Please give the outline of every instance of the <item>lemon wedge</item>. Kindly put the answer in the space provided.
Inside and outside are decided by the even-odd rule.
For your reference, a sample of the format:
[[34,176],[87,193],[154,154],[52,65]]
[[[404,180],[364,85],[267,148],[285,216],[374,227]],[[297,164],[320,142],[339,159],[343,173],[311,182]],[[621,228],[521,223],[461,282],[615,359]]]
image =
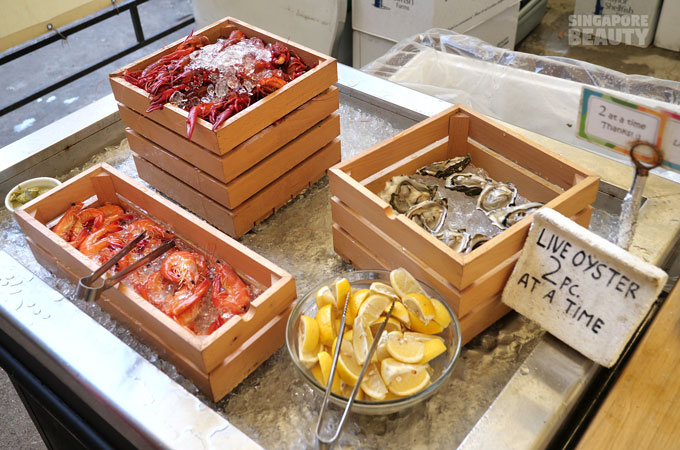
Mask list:
[[426,325],[435,317],[435,309],[430,299],[424,295],[416,293],[412,293],[402,297],[402,302],[409,313],[411,313],[417,317],[422,322]]
[[[391,317],[395,318],[405,325],[408,329],[410,326],[410,319],[407,311],[404,305],[400,301],[396,301],[392,313]],[[389,305],[388,308],[389,310]]]
[[399,299],[399,297],[395,291],[391,286],[386,284],[382,282],[373,282],[370,286],[371,293],[375,294],[379,294],[392,298]]
[[344,309],[345,303],[348,299],[348,293],[351,297],[351,287],[350,283],[345,277],[335,282],[335,296],[337,303],[337,307],[341,314]]
[[423,295],[427,295],[416,279],[404,268],[398,268],[390,272],[390,282],[395,292],[402,298],[412,293],[417,293]]
[[441,339],[430,339],[424,343],[424,353],[423,358],[418,362],[421,364],[427,363],[446,351],[446,346]]
[[343,340],[341,346],[340,354],[338,358],[337,368],[340,378],[346,383],[353,387],[356,383],[362,367],[354,360],[352,344],[349,341]]
[[422,366],[418,366],[409,372],[395,376],[387,385],[390,392],[400,396],[407,396],[412,395],[426,388],[430,383],[430,375],[426,367]]
[[298,356],[301,364],[306,368],[311,369],[318,361],[318,354],[321,349],[320,343],[317,348],[311,351],[305,351],[300,345],[298,348]]
[[298,346],[307,352],[310,352],[317,348],[319,344],[319,327],[317,321],[313,318],[306,315],[302,315],[299,325],[298,336]]
[[414,370],[428,367],[424,365],[420,365],[403,363],[392,358],[385,358],[381,363],[380,367],[381,375],[386,385],[389,385],[395,377],[408,374]]
[[411,338],[416,339],[424,343],[429,341],[433,339],[437,339],[441,341],[442,344],[444,344],[444,338],[440,336],[426,334],[412,331],[405,331],[403,335],[408,336]]
[[[396,319],[390,316],[385,327],[384,333],[395,331],[401,331],[401,323]],[[379,318],[370,325],[371,332],[375,336],[377,333],[381,324],[385,321],[385,317],[383,315]]]
[[[322,380],[322,386],[326,387],[328,383],[331,368],[332,364],[332,357],[327,351],[323,351],[318,354],[319,364],[321,370]],[[334,392],[340,390],[340,379],[337,369],[336,371],[331,390]]]
[[356,317],[355,322],[361,319],[368,324],[375,322],[383,313],[387,305],[389,305],[391,301],[389,297],[381,294],[371,294],[362,303]]
[[424,334],[431,335],[437,334],[442,332],[443,328],[438,323],[433,320],[426,324],[422,321],[419,318],[409,311],[409,315],[411,324],[410,329],[413,331]]
[[361,305],[370,293],[370,289],[361,289],[352,294],[350,300],[350,304],[348,305],[346,323],[351,326],[354,324],[355,319],[358,314]]
[[361,390],[370,397],[375,400],[383,400],[387,394],[388,390],[375,363],[371,363],[367,369],[361,384]]
[[354,359],[358,364],[363,365],[366,361],[369,351],[374,339],[369,325],[365,322],[363,318],[359,317],[355,322],[352,339],[354,355]]
[[331,290],[328,286],[324,286],[319,289],[316,295],[316,303],[319,310],[325,306],[329,304],[336,305],[336,300]]
[[331,345],[336,335],[336,318],[337,314],[334,305],[330,304],[326,304],[317,312],[316,319],[319,330],[319,341],[324,345]]
[[323,378],[321,368],[320,366],[317,362],[312,368],[312,373],[317,382],[322,386],[326,386]]
[[408,363],[418,363],[425,357],[425,343],[421,342],[416,339],[408,337],[401,333],[390,333],[386,344],[386,348],[389,354],[395,359],[401,362]]
[[430,299],[432,303],[435,310],[435,315],[433,320],[443,328],[446,328],[451,322],[451,317],[449,312],[445,306],[437,299]]

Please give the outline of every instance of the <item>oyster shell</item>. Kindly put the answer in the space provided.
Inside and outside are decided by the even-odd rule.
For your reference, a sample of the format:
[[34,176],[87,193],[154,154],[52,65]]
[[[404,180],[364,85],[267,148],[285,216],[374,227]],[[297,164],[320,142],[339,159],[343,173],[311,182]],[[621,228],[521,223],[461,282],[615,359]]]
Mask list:
[[521,220],[542,206],[543,206],[543,203],[537,202],[532,202],[517,206],[511,206],[491,211],[487,213],[487,216],[494,225],[502,229],[508,228]]
[[453,174],[446,179],[445,187],[455,191],[460,191],[469,196],[478,196],[489,183],[493,183],[493,180],[488,179],[472,173],[460,173],[458,174]]
[[407,217],[432,234],[436,234],[440,232],[446,220],[448,209],[448,203],[446,198],[441,198],[436,200],[429,200],[416,204],[407,211],[406,215]]
[[470,154],[465,155],[467,156],[453,158],[448,160],[435,162],[431,164],[418,169],[418,174],[433,176],[439,178],[446,178],[455,173],[462,172],[472,160]]
[[487,236],[482,234],[476,234],[470,238],[467,248],[465,249],[465,253],[468,253],[476,249],[484,243],[490,240],[490,237]]
[[504,208],[513,205],[517,196],[517,190],[515,186],[510,183],[495,182],[487,185],[480,194],[477,204],[477,208],[487,213],[493,210]]
[[379,194],[380,198],[388,202],[398,213],[406,213],[410,208],[419,203],[433,199],[437,189],[437,185],[431,186],[427,186],[416,180],[405,175],[400,175],[394,177],[386,183],[385,188]]
[[463,252],[467,247],[470,241],[471,237],[469,233],[467,233],[465,229],[448,230],[448,229],[443,232],[440,238],[446,245],[452,249],[457,252]]

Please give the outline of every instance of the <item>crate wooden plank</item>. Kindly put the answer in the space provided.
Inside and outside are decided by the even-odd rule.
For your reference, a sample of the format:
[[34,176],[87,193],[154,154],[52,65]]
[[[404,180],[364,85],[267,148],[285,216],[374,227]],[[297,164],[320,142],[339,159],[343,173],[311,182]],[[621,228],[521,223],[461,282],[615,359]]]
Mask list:
[[[529,220],[521,221],[469,254],[461,256],[402,215],[396,214],[388,203],[376,196],[381,184],[392,176],[414,171],[418,167],[442,159],[442,152],[446,148],[448,157],[459,156],[469,152],[482,168],[489,167],[490,175],[499,181],[511,181],[520,187],[527,198],[545,201],[547,206],[569,217],[581,211],[595,199],[599,179],[570,163],[566,169],[564,161],[558,160],[554,170],[568,170],[570,181],[565,191],[559,179],[557,185],[536,175],[547,169],[541,165],[532,165],[532,157],[520,158],[520,165],[513,154],[506,156],[499,142],[484,140],[477,136],[482,144],[494,143],[493,151],[471,139],[472,135],[464,139],[461,135],[469,128],[471,134],[474,125],[481,117],[467,108],[458,106],[445,111],[356,156],[333,167],[329,172],[330,192],[391,238],[399,241],[403,247],[422,260],[426,261],[454,286],[461,290],[520,250],[528,230]],[[528,153],[526,145],[530,146],[536,161],[544,161],[554,156],[537,146],[532,147],[528,141],[522,141],[522,152]],[[464,148],[467,141],[467,151],[457,154],[450,154]],[[428,127],[439,132],[425,133]],[[450,129],[459,136],[448,136]],[[504,137],[505,130],[496,133]],[[444,137],[454,142],[451,146]],[[401,141],[403,146],[394,141]]]
[[164,314],[125,285],[111,289],[102,295],[103,302],[111,302],[126,310],[140,326],[130,332],[151,333],[161,337],[165,345],[183,354],[206,373],[213,369],[232,351],[239,346],[259,328],[285,309],[296,296],[294,282],[291,276],[268,261],[169,201],[105,164],[100,164],[54,189],[31,204],[15,212],[15,216],[25,234],[38,245],[80,277],[92,272],[98,266],[45,227],[44,223],[51,220],[68,209],[72,202],[98,196],[109,198],[113,190],[121,203],[131,203],[174,231],[178,237],[197,247],[207,254],[229,262],[235,269],[264,288],[264,292],[252,302],[251,309],[246,315],[234,317],[209,336],[197,336]]
[[[251,336],[236,350],[229,355],[215,368],[208,375],[202,371],[180,353],[164,345],[164,337],[148,333],[135,333],[143,343],[159,350],[160,356],[174,364],[179,372],[194,383],[199,390],[216,402],[220,400],[234,388],[256,368],[285,343],[285,331],[287,319],[293,306],[289,306],[284,312],[274,317]],[[62,278],[69,279],[72,283],[77,283],[79,277],[69,268],[57,262],[49,253],[27,238],[30,249],[38,262],[54,274]],[[140,323],[127,311],[114,302],[106,300],[102,304],[102,309],[108,313],[117,321],[128,329],[133,330],[140,327]]]
[[133,155],[140,177],[166,195],[192,211],[227,234],[237,238],[248,232],[256,224],[264,220],[302,191],[325,175],[327,168],[341,160],[340,141],[336,139],[330,143],[233,210],[229,210],[140,157]]
[[[474,310],[462,317],[458,317],[461,329],[462,344],[465,344],[511,310],[500,301],[500,296],[493,297],[480,301]],[[376,256],[356,241],[338,225],[334,224],[332,229],[335,252],[356,267],[364,269],[378,269],[389,270],[389,264],[384,263]]]
[[[144,158],[198,191],[227,208],[234,209],[261,190],[275,181],[291,169],[336,138],[340,132],[340,119],[336,112],[329,116],[240,175],[228,183],[223,183],[200,170],[131,130],[126,130],[130,148],[139,155],[149,155],[151,159]],[[138,171],[143,179],[144,174]]]
[[[123,123],[154,143],[222,182],[227,183],[235,178],[337,110],[339,106],[339,96],[337,87],[332,86],[321,94],[315,97],[284,117],[281,121],[277,121],[237,146],[232,151],[220,156],[204,148],[176,133],[118,103],[121,119]],[[149,161],[154,161],[154,153],[143,153],[140,149],[136,152]]]
[[[192,141],[218,154],[224,154],[290,112],[324,91],[337,81],[337,64],[335,59],[240,21],[228,17],[198,31],[197,34],[206,35],[212,43],[230,29],[239,29],[249,37],[258,36],[266,43],[278,41],[284,43],[298,54],[305,63],[313,68],[275,92],[231,117],[214,132],[210,123],[202,119],[197,119]],[[166,104],[161,110],[145,113],[149,106],[148,95],[145,91],[124,80],[122,76],[123,71],[140,69],[169,53],[184,40],[182,39],[109,75],[110,84],[116,100],[135,111],[182,135],[186,133],[187,112],[171,104]]]

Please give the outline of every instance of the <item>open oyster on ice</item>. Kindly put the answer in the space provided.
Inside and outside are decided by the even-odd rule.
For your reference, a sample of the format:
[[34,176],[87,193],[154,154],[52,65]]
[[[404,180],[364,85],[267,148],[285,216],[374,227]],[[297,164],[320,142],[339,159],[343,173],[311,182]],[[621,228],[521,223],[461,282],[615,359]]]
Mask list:
[[488,236],[481,234],[476,234],[470,238],[467,248],[465,249],[465,253],[468,253],[476,249],[484,243],[492,239]]
[[433,199],[437,190],[437,186],[427,186],[420,182],[406,175],[400,175],[394,177],[386,183],[385,188],[379,193],[379,197],[390,204],[398,213],[405,213],[412,207],[420,203]]
[[543,203],[537,202],[532,202],[516,206],[511,206],[491,211],[487,213],[487,216],[494,225],[502,229],[508,228],[518,222],[532,213],[543,205]]
[[517,195],[517,189],[513,184],[509,183],[495,182],[487,185],[481,192],[477,204],[477,208],[487,213],[493,210],[499,209],[514,205]]
[[453,250],[461,253],[465,251],[470,241],[471,237],[469,233],[467,233],[465,229],[457,229],[453,230],[445,229],[439,238],[444,243]]
[[452,190],[462,192],[469,196],[478,196],[488,184],[493,183],[493,180],[471,173],[460,173],[458,174],[453,174],[446,179],[445,187]]
[[433,176],[439,178],[446,178],[455,173],[462,172],[467,167],[471,160],[470,154],[465,155],[467,156],[453,158],[448,160],[435,162],[431,164],[418,169],[418,174]]
[[446,197],[434,200],[427,200],[413,206],[407,211],[406,216],[430,233],[435,234],[440,232],[446,220],[448,203]]

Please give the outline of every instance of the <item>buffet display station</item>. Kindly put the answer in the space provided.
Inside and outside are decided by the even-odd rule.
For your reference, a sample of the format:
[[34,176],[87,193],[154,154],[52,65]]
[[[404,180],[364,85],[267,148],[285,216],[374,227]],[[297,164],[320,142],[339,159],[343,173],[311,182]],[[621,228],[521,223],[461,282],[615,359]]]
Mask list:
[[[71,283],[50,275],[34,259],[9,211],[0,216],[1,249],[0,258],[0,332],[4,360],[14,359],[40,382],[81,420],[68,423],[84,443],[101,446],[122,439],[136,448],[293,448],[313,445],[313,435],[320,399],[296,374],[283,347],[217,404],[148,347],[140,343],[97,306],[63,298],[74,293]],[[539,326],[512,312],[468,343],[449,382],[430,400],[387,418],[354,415],[344,431],[340,446],[410,448],[416,446],[478,448],[538,448],[569,435],[574,408],[586,408],[602,380],[601,367],[542,331]],[[80,172],[85,159],[106,162],[136,178],[131,154],[122,150],[102,151],[125,137],[116,102],[110,96],[2,150],[2,189],[6,190],[25,178]],[[299,297],[320,281],[351,268],[333,249],[333,209],[343,205],[337,198],[332,202],[327,178],[323,178],[240,239],[241,243],[294,276]],[[343,160],[392,135],[452,107],[447,103],[341,65],[337,66]],[[680,186],[653,176],[647,183],[646,200],[631,251],[649,262],[662,267],[674,249],[680,229]],[[611,185],[627,186],[633,169],[588,152],[515,128],[515,133],[531,139],[601,177],[600,191],[611,191]],[[596,216],[613,197],[606,193],[604,203],[594,203]],[[601,215],[594,227],[615,216]],[[574,206],[572,214],[583,210]]]

